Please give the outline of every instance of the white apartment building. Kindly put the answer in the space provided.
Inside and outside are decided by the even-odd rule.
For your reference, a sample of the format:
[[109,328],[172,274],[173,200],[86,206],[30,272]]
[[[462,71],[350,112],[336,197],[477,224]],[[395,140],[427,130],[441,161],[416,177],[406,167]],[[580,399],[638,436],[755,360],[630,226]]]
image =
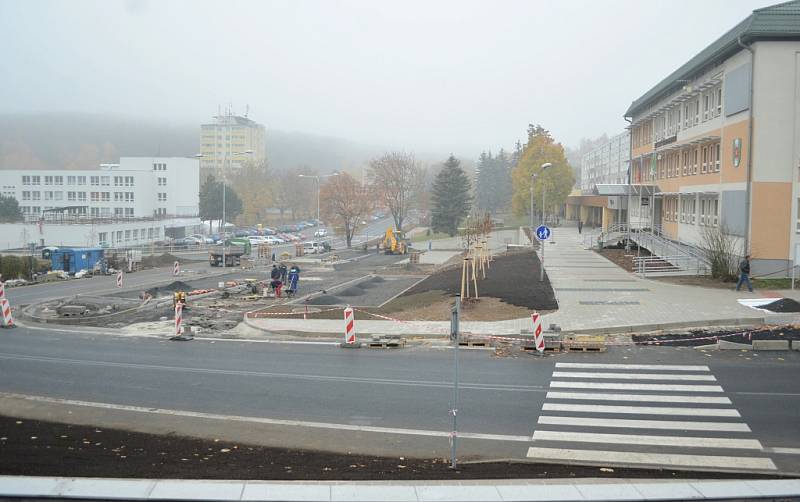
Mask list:
[[41,245],[82,246],[94,246],[103,243],[113,246],[145,244],[172,234],[178,236],[200,224],[199,217],[199,160],[177,157],[121,157],[119,164],[105,164],[96,169],[76,170],[0,170],[0,194],[16,198],[25,219],[24,223],[0,224],[0,247],[10,248],[23,246],[33,242]]
[[628,163],[630,159],[630,132],[626,131],[611,138],[608,142],[584,155],[581,160],[581,183],[580,187],[583,194],[590,195],[594,193],[598,184],[628,184]]

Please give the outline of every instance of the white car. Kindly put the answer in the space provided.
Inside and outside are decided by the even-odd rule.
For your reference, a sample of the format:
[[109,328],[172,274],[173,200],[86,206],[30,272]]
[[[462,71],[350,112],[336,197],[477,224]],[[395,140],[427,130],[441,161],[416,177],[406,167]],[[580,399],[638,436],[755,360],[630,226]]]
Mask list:
[[266,243],[271,245],[282,244],[286,242],[282,239],[271,235],[269,236],[265,236],[264,239]]
[[321,228],[317,230],[316,230],[314,234],[315,237],[326,237],[328,233],[327,230],[328,229]]
[[248,239],[250,241],[251,245],[268,244],[266,237],[258,235],[254,235],[256,236],[249,236]]
[[310,241],[303,243],[303,249],[305,254],[312,254],[323,253],[324,249],[321,243]]

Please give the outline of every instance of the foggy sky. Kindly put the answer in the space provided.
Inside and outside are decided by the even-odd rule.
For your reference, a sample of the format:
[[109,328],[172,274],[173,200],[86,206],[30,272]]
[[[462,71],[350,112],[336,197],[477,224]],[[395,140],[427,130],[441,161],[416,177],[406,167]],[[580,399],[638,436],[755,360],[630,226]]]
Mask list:
[[136,0],[80,1],[0,0],[0,112],[78,111],[154,117],[176,123],[201,123],[217,112],[217,105],[231,103],[239,114],[249,105],[249,116],[271,128],[312,132],[380,146],[475,157],[482,149],[510,148],[516,139],[523,139],[528,122],[541,123],[566,145],[576,145],[580,138],[621,132],[626,124],[621,117],[631,102],[757,8],[779,0],[738,0],[436,1],[218,1]]

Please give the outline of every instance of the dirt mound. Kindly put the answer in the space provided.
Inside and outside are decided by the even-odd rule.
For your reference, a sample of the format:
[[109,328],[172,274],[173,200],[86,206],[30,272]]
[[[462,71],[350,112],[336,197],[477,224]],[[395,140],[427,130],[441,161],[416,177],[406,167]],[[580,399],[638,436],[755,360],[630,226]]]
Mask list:
[[165,253],[160,255],[143,256],[142,261],[143,266],[148,267],[158,267],[170,265],[173,265],[175,261],[183,261],[170,253]]
[[800,312],[800,303],[792,299],[786,298],[782,298],[771,303],[759,307],[773,312],[786,313],[795,313]]
[[365,291],[361,288],[357,286],[353,286],[345,289],[336,293],[340,296],[346,297],[361,296],[365,294]]
[[385,279],[381,277],[377,276],[375,276],[367,280],[370,282],[375,283],[381,283],[385,282]]
[[315,305],[338,305],[343,303],[338,297],[330,295],[321,295],[311,299],[307,301],[308,304]]
[[167,285],[159,287],[154,287],[145,291],[153,297],[156,297],[171,294],[177,291],[190,291],[194,289],[193,287],[186,283],[182,281],[175,281]]
[[[479,296],[496,298],[508,304],[531,309],[554,310],[558,308],[553,291],[546,274],[544,283],[539,281],[539,258],[531,251],[496,256],[487,272],[487,278],[477,280]],[[452,267],[433,274],[404,293],[401,298],[430,291],[442,291],[451,296],[461,294],[461,267]]]
[[372,288],[376,286],[376,284],[369,280],[365,280],[357,284],[356,287],[364,289],[367,289]]

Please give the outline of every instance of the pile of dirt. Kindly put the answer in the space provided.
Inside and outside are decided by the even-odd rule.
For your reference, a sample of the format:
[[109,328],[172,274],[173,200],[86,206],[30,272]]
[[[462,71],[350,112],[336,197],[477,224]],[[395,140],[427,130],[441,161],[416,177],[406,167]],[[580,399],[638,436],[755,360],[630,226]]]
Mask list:
[[385,282],[385,278],[379,276],[375,276],[367,280],[368,281],[372,283],[381,283]]
[[[596,252],[621,268],[629,272],[635,272],[634,259],[637,255],[637,251],[635,247],[629,251],[625,251],[624,247],[617,247],[605,248]],[[650,255],[649,251],[644,248],[638,249],[639,256],[648,256]]]
[[169,253],[165,253],[160,255],[156,255],[144,256],[142,259],[142,265],[145,267],[160,267],[164,266],[173,265],[175,261],[184,261]]
[[[740,479],[739,473],[676,471],[657,469],[608,468],[546,464],[501,462],[462,464],[454,472],[445,458],[428,458],[379,457],[255,446],[220,440],[186,438],[174,435],[157,435],[94,427],[49,422],[2,416],[0,420],[0,470],[4,475],[174,479],[351,480],[445,480],[481,479],[579,478],[584,477],[601,478]],[[770,479],[774,477],[749,473],[748,479]]]
[[336,293],[340,296],[346,297],[361,296],[365,294],[365,291],[361,288],[357,286],[352,286]]
[[764,309],[774,312],[783,313],[795,313],[800,312],[800,303],[792,299],[787,298],[783,298],[762,306],[758,307]]
[[[497,255],[490,265],[486,278],[477,280],[479,296],[495,298],[507,304],[530,309],[547,310],[556,310],[558,306],[546,273],[544,282],[539,282],[540,263],[537,255],[531,251]],[[452,297],[461,293],[461,267],[452,267],[435,273],[406,291],[400,298],[439,289]]]
[[367,289],[372,288],[376,286],[376,284],[369,280],[365,280],[357,284],[356,287],[363,289]]
[[167,285],[158,287],[154,287],[146,290],[146,292],[155,298],[161,296],[170,295],[177,291],[185,291],[187,292],[196,289],[183,281],[175,281]]
[[321,295],[307,300],[307,303],[313,305],[339,305],[343,303],[338,297],[331,295]]

